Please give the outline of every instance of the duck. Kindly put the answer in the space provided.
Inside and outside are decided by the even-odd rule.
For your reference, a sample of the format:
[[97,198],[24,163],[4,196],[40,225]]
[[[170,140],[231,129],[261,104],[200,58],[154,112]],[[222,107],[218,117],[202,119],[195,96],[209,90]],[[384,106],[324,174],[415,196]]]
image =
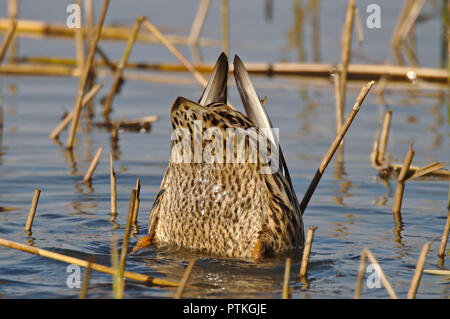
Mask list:
[[[150,212],[147,235],[138,240],[133,252],[151,245],[182,248],[198,253],[223,258],[242,258],[257,261],[275,256],[288,255],[300,250],[304,243],[304,229],[301,211],[277,135],[241,59],[236,55],[233,62],[234,76],[245,113],[238,112],[227,100],[227,86],[229,67],[228,57],[223,52],[219,57],[207,84],[199,100],[193,101],[183,97],[177,97],[171,108],[172,146],[168,165]],[[274,158],[261,156],[263,144]],[[233,137],[230,132],[245,132],[244,138]],[[241,161],[235,160],[241,152]],[[260,148],[255,151],[250,145]]]

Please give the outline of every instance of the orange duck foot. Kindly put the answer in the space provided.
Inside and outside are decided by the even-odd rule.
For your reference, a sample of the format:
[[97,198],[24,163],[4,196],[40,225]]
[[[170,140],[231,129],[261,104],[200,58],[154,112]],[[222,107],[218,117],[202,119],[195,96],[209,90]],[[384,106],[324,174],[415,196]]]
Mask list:
[[138,250],[146,248],[151,245],[152,241],[152,239],[151,237],[147,235],[148,236],[141,237],[133,248],[130,254],[133,254],[137,252]]
[[262,260],[265,249],[264,245],[260,239],[258,239],[253,249],[252,255],[255,262],[258,262]]

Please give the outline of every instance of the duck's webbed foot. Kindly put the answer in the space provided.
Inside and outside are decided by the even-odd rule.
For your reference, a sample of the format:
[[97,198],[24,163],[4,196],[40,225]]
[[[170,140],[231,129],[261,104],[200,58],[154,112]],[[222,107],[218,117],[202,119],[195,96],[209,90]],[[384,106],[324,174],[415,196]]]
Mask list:
[[256,262],[258,262],[262,260],[265,250],[265,246],[261,239],[258,239],[254,246],[252,254],[253,260]]
[[146,248],[151,245],[152,241],[152,237],[148,235],[147,236],[141,237],[133,248],[133,249],[130,254],[133,254],[137,252],[138,250]]

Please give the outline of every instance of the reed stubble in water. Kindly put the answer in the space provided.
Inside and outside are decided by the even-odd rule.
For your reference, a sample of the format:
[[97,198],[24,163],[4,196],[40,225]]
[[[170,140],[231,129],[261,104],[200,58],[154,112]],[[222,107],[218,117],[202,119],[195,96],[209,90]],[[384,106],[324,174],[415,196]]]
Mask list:
[[409,299],[414,299],[420,282],[424,267],[424,266],[426,259],[431,243],[426,243],[423,247],[415,270],[407,297]]
[[306,240],[303,251],[301,266],[299,274],[299,277],[302,278],[306,277],[309,260],[310,252],[311,250],[314,233],[317,228],[316,226],[311,226],[308,231]]
[[395,221],[397,225],[401,225],[402,223],[401,208],[406,180],[406,175],[409,170],[411,163],[415,153],[413,149],[411,144],[407,154],[404,161],[402,168],[398,177],[397,184],[394,197],[393,209],[392,210]]
[[290,292],[289,281],[291,265],[291,258],[287,258],[286,261],[285,266],[285,270],[283,284],[283,290],[282,299],[289,299],[290,297]]
[[83,179],[86,182],[90,181],[94,172],[96,168],[102,153],[103,147],[99,147],[96,154],[91,162],[91,163]]
[[34,193],[28,216],[25,228],[25,230],[27,233],[31,233],[32,226],[34,219],[35,214],[40,195],[40,190],[36,188],[34,191]]

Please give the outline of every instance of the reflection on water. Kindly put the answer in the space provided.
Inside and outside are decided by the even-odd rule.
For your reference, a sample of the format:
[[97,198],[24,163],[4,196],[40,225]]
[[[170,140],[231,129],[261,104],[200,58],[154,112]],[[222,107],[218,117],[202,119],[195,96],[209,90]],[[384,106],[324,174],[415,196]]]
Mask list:
[[[161,120],[152,124],[151,133],[126,132],[114,127],[108,131],[95,125],[99,118],[101,106],[96,98],[96,109],[83,114],[74,150],[69,152],[64,146],[68,131],[62,133],[59,146],[47,136],[59,122],[64,110],[71,110],[79,80],[70,78],[1,77],[0,114],[4,122],[0,130],[0,237],[85,259],[93,256],[96,263],[110,265],[111,237],[124,234],[130,190],[135,187],[137,177],[141,178],[140,210],[129,248],[146,232],[148,216],[166,168],[170,145],[170,107],[177,96],[192,98],[199,95],[199,86],[126,81],[115,101],[110,123],[117,123],[119,119],[158,115]],[[382,177],[372,168],[369,157],[382,113],[388,107],[393,110],[387,154],[392,154],[392,161],[401,161],[412,140],[416,151],[414,163],[421,167],[433,161],[445,161],[449,159],[447,96],[446,87],[427,86],[417,80],[406,86],[393,86],[388,77],[377,83],[377,95],[368,96],[333,161],[326,171],[304,216],[305,227],[318,226],[313,242],[307,281],[299,280],[300,256],[292,264],[290,282],[294,298],[353,298],[361,250],[367,245],[374,253],[398,295],[406,296],[422,244],[441,236],[447,214],[448,180],[428,179],[407,182],[402,208],[403,219],[396,224],[392,214],[394,180]],[[340,61],[340,35],[347,1],[267,1],[261,2],[241,2],[230,6],[230,34],[232,54],[238,53],[245,61],[335,62]],[[280,128],[280,138],[298,198],[302,195],[335,135],[334,89],[332,79],[261,77],[254,76],[259,95],[268,97],[267,110],[274,126]],[[258,264],[245,260],[228,260],[197,256],[197,260],[184,297],[281,298],[285,259],[281,258],[266,260]],[[43,298],[78,297],[78,291],[66,288],[66,265],[40,257],[0,247],[0,295],[6,297]],[[176,2],[180,10],[167,10],[162,1],[145,4],[139,1],[129,1],[129,7],[119,9],[113,0],[107,23],[117,21],[132,24],[138,12],[152,11],[152,22],[188,33],[199,1]],[[127,270],[178,281],[193,254],[153,247],[127,258]],[[351,54],[353,63],[395,63],[395,56],[387,44],[401,5],[396,2],[383,2],[383,29],[375,31],[364,28],[365,43]],[[440,40],[440,20],[435,16],[418,25],[407,41],[411,52],[402,52],[405,56],[403,63],[434,67],[441,63],[439,54],[432,50]],[[74,48],[65,40],[41,40],[20,38],[11,56],[48,55],[74,56]],[[442,283],[442,279],[424,274],[418,296],[429,298],[449,298],[448,283]],[[163,47],[138,43],[129,61],[166,61],[172,58]],[[92,298],[108,298],[112,296],[112,278],[106,274],[91,273],[88,296]],[[153,287],[129,281],[126,285],[126,297],[172,297],[175,290]],[[110,221],[109,150],[113,155],[117,177],[118,213],[115,221]],[[193,61],[216,61],[220,48],[179,47]],[[218,2],[213,2],[201,36],[220,40],[221,29],[214,20],[219,11]],[[25,2],[19,14],[31,19],[43,19],[60,9],[48,10],[51,1],[41,1],[42,7],[32,8]],[[24,227],[33,190],[36,186],[41,192],[32,234],[25,234]],[[105,148],[91,182],[83,183],[83,177],[99,145]],[[437,258],[437,243],[433,242],[425,268],[448,267],[448,260]],[[119,59],[123,51],[123,43],[104,42],[101,47],[114,59]],[[348,86],[346,114],[362,84],[352,81]],[[389,297],[383,289],[363,289],[363,297]],[[232,104],[242,110],[237,90],[230,85],[229,96]],[[363,23],[367,1],[357,2]],[[108,79],[99,97],[105,94],[111,83]]]

